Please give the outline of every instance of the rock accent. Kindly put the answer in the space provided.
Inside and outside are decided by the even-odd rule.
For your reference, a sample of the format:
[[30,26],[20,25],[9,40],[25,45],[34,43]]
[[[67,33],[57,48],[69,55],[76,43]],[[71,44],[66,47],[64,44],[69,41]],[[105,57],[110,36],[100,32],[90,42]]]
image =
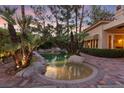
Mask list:
[[32,63],[31,65],[26,68],[22,70],[15,74],[17,75],[14,76],[18,77],[22,77],[25,78],[38,74],[36,73],[44,74],[46,70],[46,63],[45,59],[36,52],[32,52],[34,53],[34,57],[35,56],[39,59],[37,61]]
[[39,54],[48,53],[60,54],[62,52],[67,53],[67,50],[63,49],[61,49],[58,47],[54,47],[50,49],[39,49],[38,52]]
[[77,55],[73,55],[69,57],[68,60],[69,63],[83,63],[85,60],[85,58]]

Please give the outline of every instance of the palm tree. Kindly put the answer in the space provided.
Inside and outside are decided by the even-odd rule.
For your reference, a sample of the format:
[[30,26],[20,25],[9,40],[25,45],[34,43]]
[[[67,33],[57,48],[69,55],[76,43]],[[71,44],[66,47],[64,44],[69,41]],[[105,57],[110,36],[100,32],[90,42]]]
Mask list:
[[16,34],[16,32],[13,25],[17,24],[16,23],[13,17],[13,16],[15,13],[17,9],[18,8],[11,8],[11,10],[8,6],[4,6],[4,7],[0,9],[0,15],[4,20],[8,22],[8,27],[9,33],[11,37],[12,42],[15,43],[19,42],[19,40]]
[[1,33],[0,40],[1,40],[0,45],[1,46],[0,51],[0,58],[3,59],[4,62],[4,58],[11,56],[12,56],[16,64],[19,65],[19,57],[18,56],[19,52],[16,51],[18,51],[20,47],[19,43],[12,43],[10,36],[11,37],[9,34],[9,31],[5,29],[0,28],[0,35]]
[[32,20],[32,16],[24,16],[24,18],[21,18],[17,17],[17,22],[21,29],[22,30],[23,30],[28,33],[26,33],[26,38],[22,36],[21,37],[21,51],[22,55],[21,64],[22,69],[23,67],[27,67],[30,63],[32,56],[32,52],[40,46],[38,45],[40,45],[45,42],[41,41],[44,40],[39,36],[41,35],[33,35],[31,32],[32,28],[31,30],[30,23],[31,25],[33,18]]
[[[27,40],[28,42],[27,38],[28,40],[28,35],[23,33],[25,33],[25,32],[30,30],[30,25],[32,18],[31,16],[23,16],[23,18],[21,18],[17,17],[17,22],[20,27],[22,32],[21,35],[21,44],[22,58],[22,62],[21,62],[23,67],[23,64],[25,66],[29,65],[27,64],[29,60],[28,58],[30,58],[26,56],[30,54],[27,53],[30,52],[26,50],[28,49],[27,46]],[[25,37],[25,35],[26,35],[26,36]]]

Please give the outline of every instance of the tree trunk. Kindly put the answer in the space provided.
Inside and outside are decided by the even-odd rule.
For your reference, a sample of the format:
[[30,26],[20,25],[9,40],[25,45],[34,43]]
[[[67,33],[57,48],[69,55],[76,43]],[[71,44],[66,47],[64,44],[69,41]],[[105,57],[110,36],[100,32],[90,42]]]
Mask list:
[[20,68],[21,64],[19,59],[17,55],[15,54],[14,53],[13,58],[15,62],[15,66],[16,68]]
[[75,11],[75,15],[76,15],[75,19],[76,25],[76,35],[78,31],[77,32],[78,28],[77,22],[78,20],[78,11],[76,7]]
[[8,28],[11,39],[11,40],[13,43],[17,43],[19,40],[19,39],[16,34],[16,32],[13,25],[8,23]]
[[67,19],[67,31],[69,34],[69,19]]
[[25,18],[25,9],[24,5],[21,5],[21,10],[22,18]]
[[[25,24],[26,19],[25,21],[25,6],[23,5],[21,5],[21,9],[22,19]],[[22,30],[22,35],[25,39],[27,36],[27,35],[25,31],[25,27],[23,27]]]
[[[68,17],[66,18],[67,24],[67,31],[69,34],[69,18]],[[67,9],[67,16],[69,16],[69,12],[70,12],[68,8]]]
[[[60,32],[58,28],[59,22],[58,24],[58,19],[59,18],[55,17],[56,19],[56,30],[59,36],[60,34]],[[57,17],[57,14],[56,15]]]
[[84,4],[82,7],[82,11],[80,21],[79,31],[80,33],[82,29],[82,25],[84,16]]
[[29,54],[24,54],[22,60],[22,66],[20,67],[24,68],[30,65],[30,63],[32,56],[32,52],[27,53]]

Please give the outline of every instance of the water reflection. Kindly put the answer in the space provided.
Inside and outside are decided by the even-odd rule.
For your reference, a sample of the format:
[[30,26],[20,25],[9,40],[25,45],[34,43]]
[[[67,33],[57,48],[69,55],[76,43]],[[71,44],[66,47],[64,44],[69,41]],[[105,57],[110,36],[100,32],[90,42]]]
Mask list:
[[67,80],[82,79],[88,77],[92,72],[91,68],[88,67],[84,65],[79,64],[75,64],[69,63],[67,62],[67,58],[70,56],[65,54],[61,54],[55,55],[57,54],[43,54],[45,55],[41,55],[43,56],[48,60],[48,64],[49,64],[47,67],[47,69],[45,75],[46,76],[53,79],[62,80]]
[[55,63],[54,61],[54,65],[51,65],[47,66],[47,70],[45,74],[45,76],[46,76],[53,79],[63,80],[67,80],[82,79],[88,77],[92,72],[92,71],[89,67],[82,65],[74,64],[70,63],[66,63],[65,65],[65,62],[61,63],[63,62],[58,63],[60,62]]

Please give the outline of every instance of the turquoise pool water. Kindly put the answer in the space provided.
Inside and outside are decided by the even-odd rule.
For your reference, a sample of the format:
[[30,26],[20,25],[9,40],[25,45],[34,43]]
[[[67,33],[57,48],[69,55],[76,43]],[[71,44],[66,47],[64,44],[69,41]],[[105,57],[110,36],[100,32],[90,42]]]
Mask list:
[[56,54],[46,53],[47,54],[42,54],[42,55],[48,62],[59,61],[63,61],[69,57],[69,55],[64,53],[60,54]]

